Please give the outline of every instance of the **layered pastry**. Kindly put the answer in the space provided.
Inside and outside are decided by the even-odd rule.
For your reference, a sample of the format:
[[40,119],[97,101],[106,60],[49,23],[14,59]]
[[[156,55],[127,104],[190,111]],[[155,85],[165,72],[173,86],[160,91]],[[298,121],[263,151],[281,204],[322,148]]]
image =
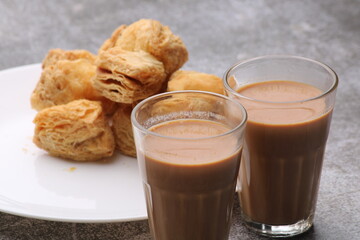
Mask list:
[[126,155],[134,157],[136,157],[136,150],[134,141],[134,137],[132,128],[131,119],[131,112],[133,108],[132,105],[126,104],[120,104],[117,110],[114,114],[112,118],[112,127],[114,134],[116,144],[116,148]]
[[35,126],[35,131],[33,141],[38,147],[47,151],[50,155],[78,161],[95,161],[112,155],[115,148],[115,143],[113,134],[104,113],[100,102],[82,99],[73,101],[67,104],[46,108],[38,112],[34,120]]
[[62,104],[65,104],[74,100],[85,99],[101,101],[103,105],[104,109],[107,114],[111,114],[116,108],[116,104],[103,97],[94,87],[94,78],[96,74],[96,69],[95,62],[96,56],[85,50],[71,50],[53,49],[49,51],[42,64],[43,70],[40,78],[31,96],[31,102],[32,108],[39,111],[45,108]]
[[169,80],[167,89],[168,91],[189,90],[196,90],[207,91],[216,93],[220,94],[224,94],[224,90],[223,86],[222,79],[214,75],[195,71],[179,70],[172,74]]
[[144,99],[159,92],[166,78],[163,64],[150,54],[143,51],[134,52],[125,50],[119,47],[114,47],[104,51],[100,52],[96,64],[98,68],[95,80],[95,87],[103,96],[115,102],[122,103],[131,104],[139,100]]
[[135,22],[128,26],[122,25],[114,31],[110,39],[106,40],[100,48],[100,51],[106,50],[115,47],[119,47],[129,51],[143,51],[147,52],[155,57],[164,64],[165,73],[170,74],[182,67],[184,63],[188,60],[188,52],[181,38],[173,34],[169,27],[162,25],[159,21],[148,19],[142,19],[136,22]]

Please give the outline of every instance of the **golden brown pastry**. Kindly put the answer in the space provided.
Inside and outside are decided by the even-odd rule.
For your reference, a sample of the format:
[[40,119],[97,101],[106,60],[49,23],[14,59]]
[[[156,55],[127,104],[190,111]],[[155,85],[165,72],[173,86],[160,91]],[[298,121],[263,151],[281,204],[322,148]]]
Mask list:
[[198,111],[212,111],[214,108],[214,101],[211,97],[207,98],[205,95],[203,99],[201,98],[195,97],[191,97],[188,95],[177,95],[159,102],[156,102],[153,106],[150,114],[153,116],[159,116],[171,114],[171,113],[176,112],[184,111],[184,112],[196,109]]
[[74,50],[65,50],[57,48],[57,49],[50,49],[47,55],[44,59],[42,63],[42,67],[43,69],[47,67],[47,66],[51,66],[53,65],[60,60],[67,60],[72,61],[80,59],[84,59],[90,61],[88,62],[94,63],[96,56],[89,52],[85,50],[78,49]]
[[173,34],[169,27],[162,25],[159,21],[148,19],[142,19],[126,27],[122,26],[115,31],[110,39],[106,41],[100,49],[108,49],[111,45],[119,47],[129,51],[145,51],[154,56],[164,64],[164,67],[167,74],[171,74],[182,66],[188,59],[188,52],[182,40],[177,36]]
[[131,122],[131,112],[133,108],[132,105],[128,104],[120,104],[118,109],[117,110],[114,114],[112,120],[112,128],[114,133],[117,150],[118,149],[124,154],[129,156],[136,157],[136,150],[134,141],[134,137]]
[[43,62],[43,70],[39,81],[31,96],[31,106],[38,111],[48,107],[67,103],[74,100],[83,99],[97,100],[102,101],[104,107],[107,113],[109,114],[115,110],[115,103],[112,102],[104,98],[93,86],[93,81],[96,74],[95,57],[93,54],[84,50],[69,50],[53,49],[55,50],[50,50]]
[[78,161],[94,161],[112,155],[115,147],[114,136],[102,110],[101,103],[96,101],[82,100],[76,100],[64,105],[50,107],[38,112],[34,120],[35,125],[35,132],[33,140],[38,147],[48,151],[51,155]]
[[98,69],[94,84],[95,88],[105,97],[115,102],[131,104],[138,100],[144,99],[159,92],[166,77],[163,64],[154,57],[148,53],[143,51],[134,52],[125,50],[119,47],[114,47],[105,51],[101,51],[96,62]]
[[124,25],[122,25],[120,26],[114,30],[110,38],[105,41],[100,48],[98,52],[99,54],[102,51],[108,50],[110,48],[115,47],[116,42],[117,40],[121,35],[126,28],[128,26]]
[[214,75],[193,71],[178,70],[174,73],[171,76],[168,83],[168,91],[189,90],[196,90],[207,91],[222,94],[224,94],[224,90],[223,86],[222,79]]

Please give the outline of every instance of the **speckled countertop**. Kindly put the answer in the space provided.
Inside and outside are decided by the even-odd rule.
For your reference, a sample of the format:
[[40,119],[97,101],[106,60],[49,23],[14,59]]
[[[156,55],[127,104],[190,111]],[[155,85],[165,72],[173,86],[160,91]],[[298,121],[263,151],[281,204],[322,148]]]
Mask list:
[[[86,49],[96,53],[98,48],[119,24],[129,24],[141,18],[151,18],[159,20],[183,39],[190,53],[190,59],[183,68],[211,73],[221,76],[230,65],[241,60],[261,55],[276,54],[284,54],[299,55],[319,60],[329,65],[338,73],[340,80],[336,106],[326,152],[314,226],[311,230],[296,239],[360,239],[360,91],[360,0],[322,0],[314,1],[258,0],[250,1],[228,0],[223,1],[205,0],[194,1],[190,0],[177,1],[173,0],[107,1],[91,1],[1,0],[0,5],[0,70],[22,65],[40,62],[50,48],[74,49],[79,48]],[[0,213],[0,240],[17,239],[110,239],[150,239],[149,230],[146,221],[111,223],[68,223],[33,219]],[[239,207],[236,203],[230,239],[265,239],[248,231],[243,225],[239,217]]]

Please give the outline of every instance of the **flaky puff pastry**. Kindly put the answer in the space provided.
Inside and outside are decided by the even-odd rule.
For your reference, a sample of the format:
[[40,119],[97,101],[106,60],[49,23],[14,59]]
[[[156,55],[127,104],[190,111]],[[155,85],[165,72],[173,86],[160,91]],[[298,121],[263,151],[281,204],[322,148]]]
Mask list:
[[106,118],[102,110],[101,103],[96,101],[92,101],[83,99],[74,101],[64,105],[55,106],[39,111],[34,119],[35,127],[35,131],[33,141],[38,147],[47,151],[50,155],[78,161],[94,161],[112,155],[115,147],[115,143],[113,134]]
[[91,53],[88,51],[80,49],[70,50],[65,50],[57,48],[49,50],[47,54],[42,63],[42,67],[43,69],[49,66],[53,66],[54,64],[60,60],[67,60],[72,61],[80,59],[84,59],[90,61],[88,62],[94,63],[96,56]]
[[189,90],[196,90],[207,91],[222,94],[224,94],[224,90],[223,86],[222,79],[214,75],[210,74],[193,71],[178,70],[172,74],[169,80],[167,89],[168,91]]
[[122,103],[131,104],[137,101],[148,97],[159,92],[166,78],[163,64],[150,54],[143,51],[134,52],[125,50],[119,47],[114,47],[105,51],[101,51],[96,61],[96,64],[98,68],[94,84],[95,88],[105,97],[115,102]]
[[116,144],[116,148],[126,155],[134,157],[136,157],[136,150],[134,141],[134,137],[131,122],[131,112],[133,108],[132,105],[128,104],[120,104],[117,110],[114,114],[112,118],[112,131],[113,129]]
[[159,21],[148,19],[142,19],[133,23],[127,27],[123,25],[116,29],[112,35],[112,37],[103,44],[100,49],[101,50],[107,49],[111,47],[120,47],[129,51],[139,51],[141,50],[149,53],[154,56],[163,63],[167,74],[171,74],[182,66],[188,59],[188,52],[185,45],[181,39],[181,38],[173,34],[169,27],[162,25]]
[[103,97],[93,86],[93,81],[96,74],[95,57],[93,54],[84,50],[70,50],[54,49],[49,51],[43,62],[43,70],[40,78],[31,96],[31,107],[38,111],[48,107],[67,103],[74,100],[81,99],[97,100],[101,101],[106,112],[110,115],[116,108],[116,104]]
[[198,98],[196,97],[194,98],[184,94],[185,95],[177,95],[163,100],[155,103],[151,108],[150,115],[154,117],[159,116],[171,115],[177,117],[178,113],[183,112],[186,116],[189,111],[196,112],[194,111],[201,112],[211,112],[214,108],[214,100],[210,97]]

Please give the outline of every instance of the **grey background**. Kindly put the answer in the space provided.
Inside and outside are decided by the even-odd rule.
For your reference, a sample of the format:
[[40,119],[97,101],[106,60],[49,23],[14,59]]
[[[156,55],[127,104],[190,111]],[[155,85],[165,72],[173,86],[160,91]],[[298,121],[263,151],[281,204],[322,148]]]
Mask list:
[[[183,68],[211,73],[221,76],[229,66],[241,60],[261,55],[276,54],[287,54],[303,56],[319,60],[329,65],[338,73],[340,80],[335,110],[324,163],[314,227],[307,233],[295,239],[360,239],[360,126],[360,0],[320,0],[316,1],[256,0],[252,1],[228,0],[221,1],[207,0],[194,1],[190,0],[177,1],[173,0],[109,1],[90,1],[0,0],[0,70],[22,65],[41,62],[49,49],[53,48],[76,49],[86,49],[95,53],[104,40],[109,37],[113,30],[121,24],[129,24],[141,18],[151,18],[156,19],[169,26],[175,34],[181,36],[190,53],[190,59]],[[150,239],[149,230],[146,221],[118,223],[94,224],[65,223],[31,219],[0,213],[0,239]],[[246,230],[239,218],[239,207],[236,203],[230,239],[264,239]]]

